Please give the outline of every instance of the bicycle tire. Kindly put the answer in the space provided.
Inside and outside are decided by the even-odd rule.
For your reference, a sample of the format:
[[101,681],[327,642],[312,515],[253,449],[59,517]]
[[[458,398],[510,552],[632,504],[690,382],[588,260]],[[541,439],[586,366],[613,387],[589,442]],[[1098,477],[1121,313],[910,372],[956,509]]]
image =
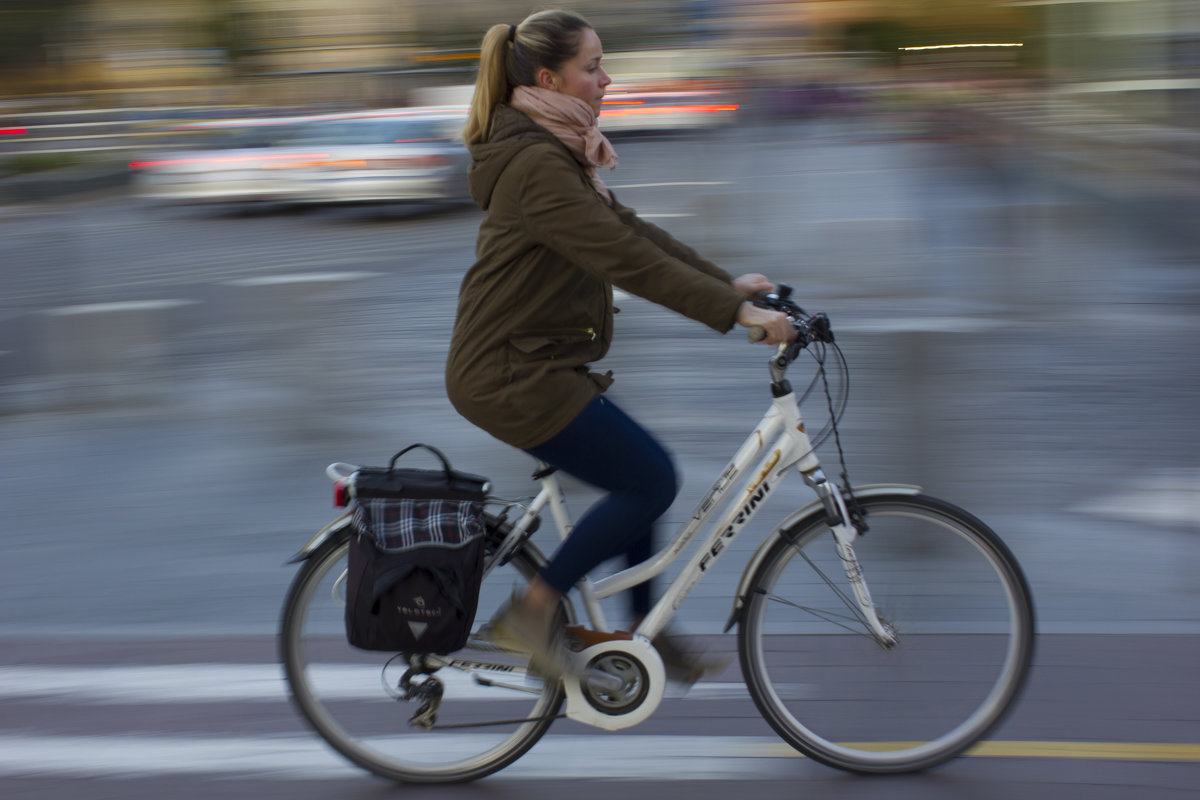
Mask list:
[[[481,685],[448,666],[434,674],[446,683],[437,721],[432,730],[412,729],[405,719],[419,708],[419,702],[396,698],[400,691],[389,689],[407,668],[402,656],[389,666],[394,654],[358,650],[346,643],[342,607],[338,604],[339,577],[344,572],[351,528],[338,532],[305,562],[291,584],[284,604],[279,637],[279,651],[293,703],[310,727],[347,760],[378,776],[402,783],[455,783],[476,780],[504,768],[528,751],[543,735],[558,715],[565,697],[560,681],[544,682],[532,676],[519,677],[529,659],[517,654],[491,651],[476,635],[502,601],[508,598],[515,583],[528,583],[546,559],[528,542],[503,565],[489,564],[470,643],[449,657],[503,665],[513,670],[480,670],[500,684]],[[508,528],[491,518],[488,525],[487,559]]]
[[[1000,723],[1018,696],[1031,666],[1035,634],[1033,601],[1024,574],[1008,548],[984,523],[953,505],[925,496],[896,494],[860,499],[869,529],[854,545],[874,606],[899,635],[898,645],[888,650],[877,643],[847,607],[854,603],[823,510],[775,530],[776,539],[754,572],[743,602],[738,635],[740,664],[750,693],[762,716],[789,746],[822,763],[855,773],[902,773],[927,769],[961,754]],[[827,577],[846,590],[848,604],[828,585]]]

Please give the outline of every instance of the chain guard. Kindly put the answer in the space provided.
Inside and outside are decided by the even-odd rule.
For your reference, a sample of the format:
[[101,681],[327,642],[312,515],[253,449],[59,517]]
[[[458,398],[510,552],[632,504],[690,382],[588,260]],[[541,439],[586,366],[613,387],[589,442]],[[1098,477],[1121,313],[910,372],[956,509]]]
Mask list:
[[[656,649],[642,636],[631,640],[602,642],[570,655],[574,674],[563,678],[567,701],[567,718],[608,731],[620,730],[642,723],[658,708],[664,695],[666,680],[663,663]],[[587,674],[592,669],[621,680],[621,689],[613,689],[588,680]]]

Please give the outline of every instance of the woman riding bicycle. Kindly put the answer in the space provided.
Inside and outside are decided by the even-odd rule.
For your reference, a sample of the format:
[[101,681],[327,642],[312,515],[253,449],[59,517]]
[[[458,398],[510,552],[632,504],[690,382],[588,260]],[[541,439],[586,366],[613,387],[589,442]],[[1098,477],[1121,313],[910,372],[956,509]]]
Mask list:
[[[763,327],[769,345],[795,336],[786,315],[755,306],[748,300],[774,285],[763,275],[751,274],[735,278],[621,204],[597,174],[598,167],[615,168],[618,158],[597,124],[604,92],[611,81],[601,65],[602,42],[586,20],[566,11],[542,11],[516,25],[494,25],[484,37],[474,97],[464,135],[474,161],[469,178],[471,195],[486,213],[477,238],[477,260],[463,279],[446,371],[448,397],[461,415],[500,440],[608,493],[585,514],[522,598],[516,598],[492,624],[496,642],[534,654],[544,672],[562,670],[555,618],[559,598],[598,564],[622,554],[630,565],[651,557],[653,524],[671,506],[678,488],[671,457],[649,433],[603,395],[613,376],[588,370],[607,353],[613,333],[612,286],[660,304],[723,333],[735,325]],[[651,610],[651,588],[647,582],[630,591],[635,620]]]

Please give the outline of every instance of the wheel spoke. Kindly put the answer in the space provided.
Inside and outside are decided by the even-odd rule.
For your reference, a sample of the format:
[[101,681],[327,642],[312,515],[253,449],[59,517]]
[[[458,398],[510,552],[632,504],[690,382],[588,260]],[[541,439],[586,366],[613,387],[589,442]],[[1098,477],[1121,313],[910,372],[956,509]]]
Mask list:
[[[760,592],[766,599],[792,607],[838,626],[852,633],[872,638],[870,632],[865,629],[865,620],[860,616],[839,614],[810,606],[802,605],[773,593]],[[859,630],[845,623],[855,623],[864,626],[864,630]]]
[[820,568],[814,562],[804,551],[793,544],[798,554],[819,577],[822,581],[839,599],[842,603],[851,613],[853,617],[869,631],[870,624],[856,600],[852,598],[839,586]]

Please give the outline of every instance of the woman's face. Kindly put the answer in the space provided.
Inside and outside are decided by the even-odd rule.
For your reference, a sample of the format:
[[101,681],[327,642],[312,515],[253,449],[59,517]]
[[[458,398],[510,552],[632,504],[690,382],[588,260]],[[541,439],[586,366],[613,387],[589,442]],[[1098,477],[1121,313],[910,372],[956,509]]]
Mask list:
[[601,42],[595,31],[585,27],[580,34],[580,46],[576,56],[564,63],[557,71],[543,70],[540,77],[543,87],[576,97],[589,104],[598,116],[605,91],[611,80],[600,64],[603,54]]

